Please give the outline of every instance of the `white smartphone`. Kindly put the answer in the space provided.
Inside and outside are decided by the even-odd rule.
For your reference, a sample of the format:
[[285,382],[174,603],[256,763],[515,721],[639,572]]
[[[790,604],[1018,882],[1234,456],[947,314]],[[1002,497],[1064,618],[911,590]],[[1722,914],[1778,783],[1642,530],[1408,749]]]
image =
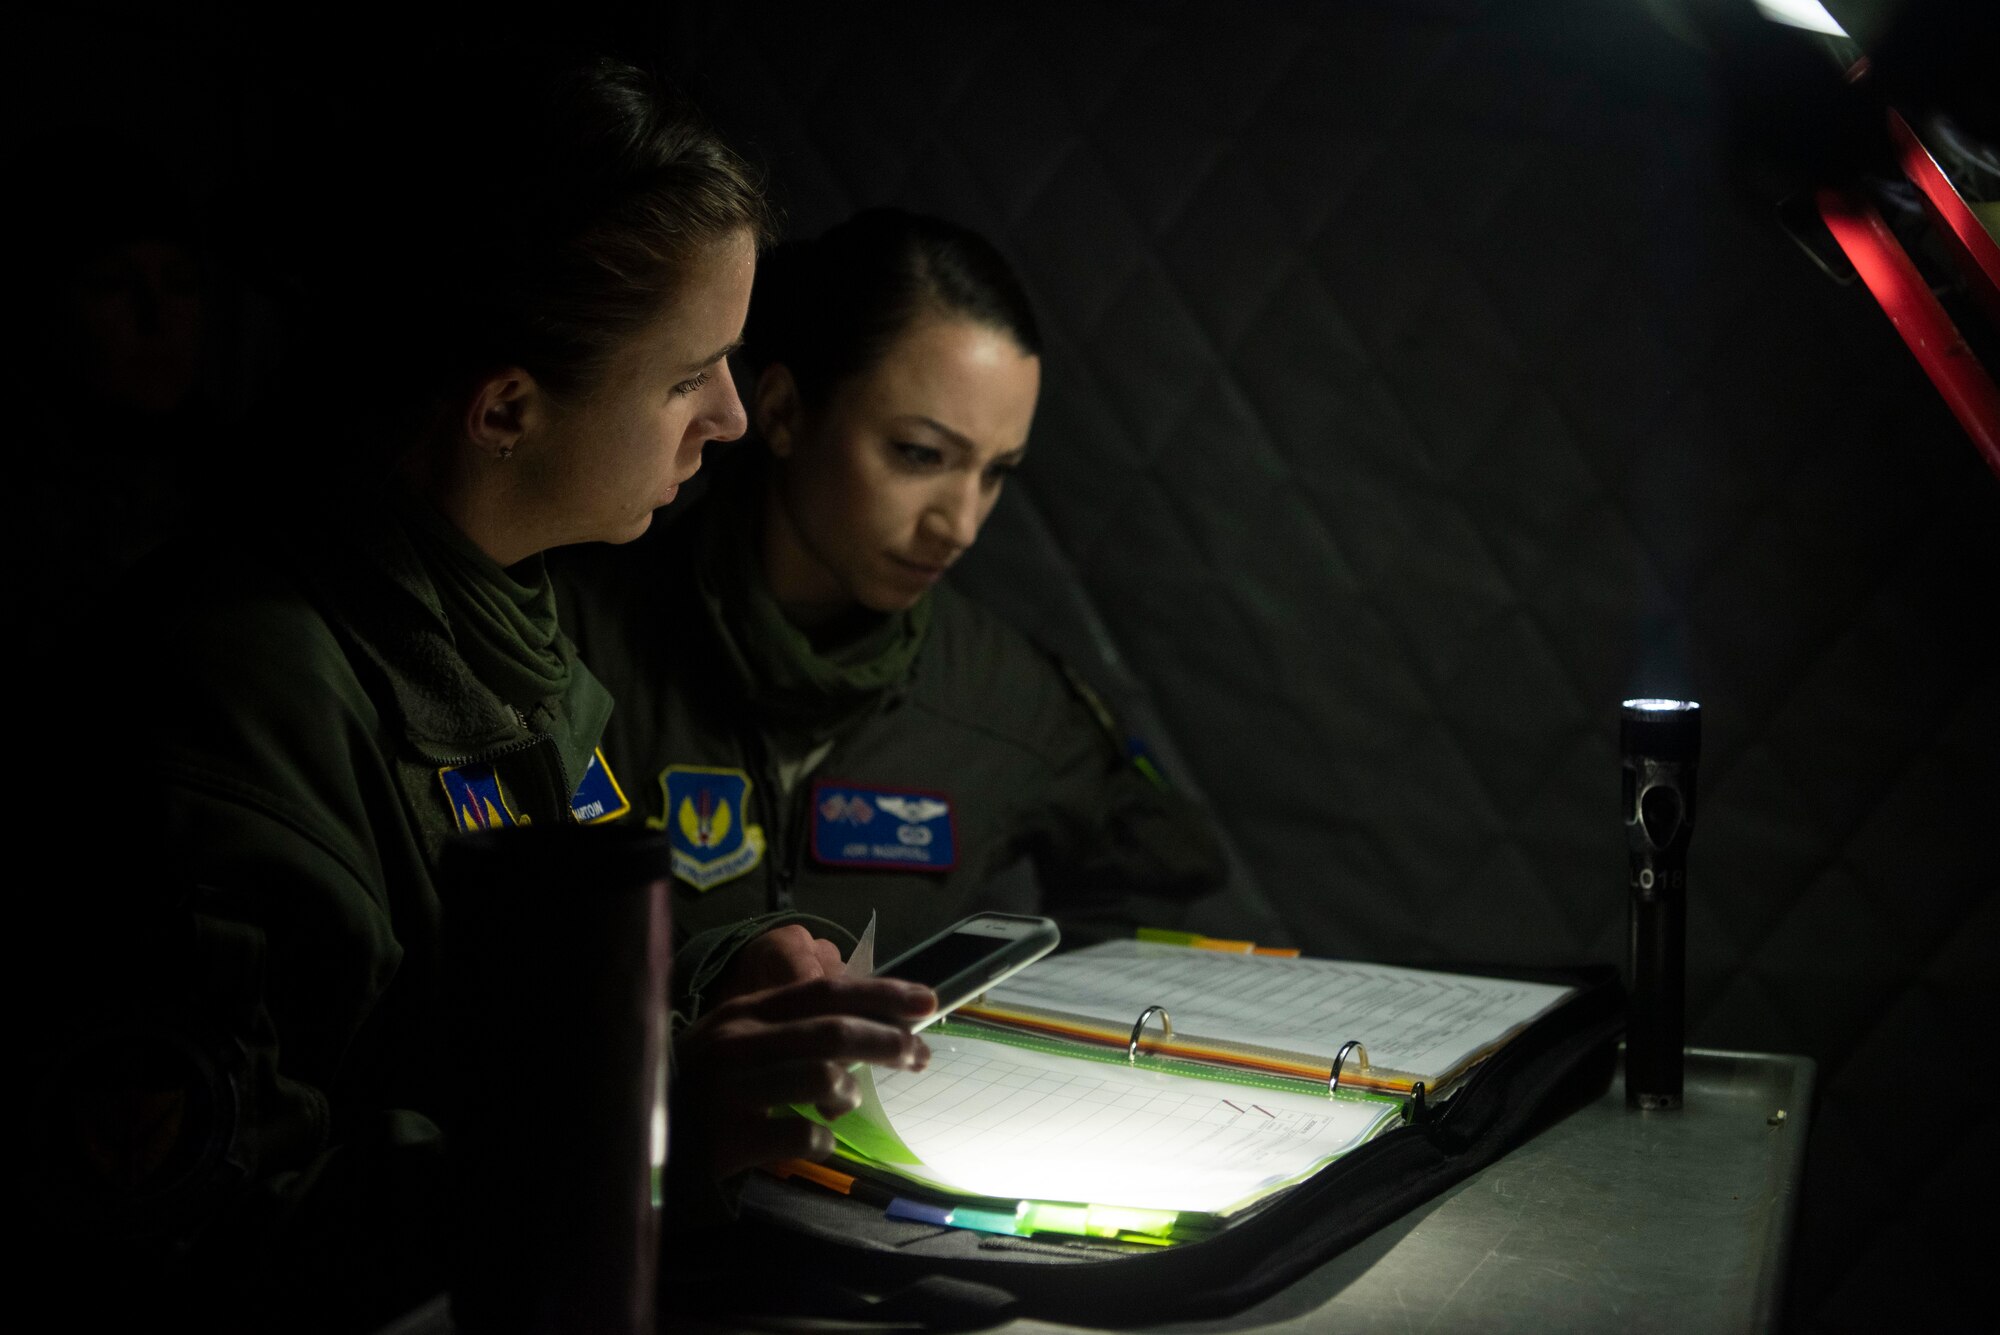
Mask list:
[[1043,917],[984,912],[965,919],[883,965],[875,975],[917,982],[931,988],[938,995],[938,1009],[910,1026],[914,1033],[1051,952],[1061,940],[1056,923]]

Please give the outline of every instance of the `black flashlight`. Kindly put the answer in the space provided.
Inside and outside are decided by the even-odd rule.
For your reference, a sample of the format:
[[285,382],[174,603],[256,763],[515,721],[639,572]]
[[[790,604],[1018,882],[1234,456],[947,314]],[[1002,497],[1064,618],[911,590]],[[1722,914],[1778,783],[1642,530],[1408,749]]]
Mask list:
[[1629,859],[1631,985],[1626,1044],[1626,1094],[1628,1106],[1644,1109],[1673,1109],[1682,1105],[1683,1079],[1686,907],[1686,855],[1695,817],[1695,779],[1700,737],[1699,705],[1691,701],[1636,698],[1622,703],[1623,812]]

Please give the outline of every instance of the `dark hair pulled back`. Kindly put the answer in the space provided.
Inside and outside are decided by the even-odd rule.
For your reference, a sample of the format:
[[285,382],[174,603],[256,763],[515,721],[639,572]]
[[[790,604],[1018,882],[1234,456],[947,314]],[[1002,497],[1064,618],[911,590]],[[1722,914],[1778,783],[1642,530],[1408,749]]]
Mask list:
[[990,242],[972,230],[941,219],[896,208],[875,208],[860,212],[814,239],[785,243],[760,263],[746,329],[745,356],[755,370],[780,362],[789,369],[805,403],[818,406],[839,384],[875,366],[898,336],[926,313],[962,317],[1010,335],[1025,353],[1040,355],[1043,345],[1030,300],[1010,264]]
[[456,408],[480,375],[519,364],[557,395],[587,394],[617,346],[657,316],[705,245],[744,231],[761,247],[772,238],[774,226],[758,177],[679,94],[631,64],[600,58],[499,86],[457,84],[395,125],[373,159],[357,165],[382,183],[381,194],[365,200],[336,261],[326,266],[320,303],[341,327],[343,343],[374,355],[391,403],[423,414]]

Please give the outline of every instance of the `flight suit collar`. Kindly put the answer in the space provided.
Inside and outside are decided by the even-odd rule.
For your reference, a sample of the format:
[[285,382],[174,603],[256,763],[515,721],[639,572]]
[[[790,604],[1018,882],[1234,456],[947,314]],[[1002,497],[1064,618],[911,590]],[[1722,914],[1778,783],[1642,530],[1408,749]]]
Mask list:
[[765,469],[755,461],[733,466],[717,480],[701,508],[695,540],[695,584],[700,604],[740,694],[767,727],[789,746],[808,750],[847,731],[854,724],[904,697],[909,689],[915,664],[927,638],[932,615],[932,595],[928,593],[907,611],[864,619],[836,646],[818,646],[783,614],[765,581],[761,552],[761,503]]
[[318,535],[332,559],[310,563],[336,628],[379,670],[392,695],[409,745],[428,763],[454,766],[527,749],[547,737],[557,745],[564,780],[573,785],[584,773],[611,709],[610,695],[579,661],[565,636],[550,641],[568,664],[556,694],[532,721],[476,676],[452,631],[452,620],[425,552],[425,537],[412,531],[407,498],[394,504],[361,502],[347,508],[339,525]]

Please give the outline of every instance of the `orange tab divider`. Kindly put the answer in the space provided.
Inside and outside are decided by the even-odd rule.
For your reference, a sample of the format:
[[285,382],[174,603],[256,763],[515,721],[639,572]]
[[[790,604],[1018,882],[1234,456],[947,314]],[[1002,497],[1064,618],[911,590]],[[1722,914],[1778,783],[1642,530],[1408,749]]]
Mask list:
[[796,1176],[805,1178],[843,1195],[851,1195],[855,1184],[854,1178],[816,1163],[800,1159],[789,1159],[776,1162],[766,1166],[768,1171],[781,1178]]

